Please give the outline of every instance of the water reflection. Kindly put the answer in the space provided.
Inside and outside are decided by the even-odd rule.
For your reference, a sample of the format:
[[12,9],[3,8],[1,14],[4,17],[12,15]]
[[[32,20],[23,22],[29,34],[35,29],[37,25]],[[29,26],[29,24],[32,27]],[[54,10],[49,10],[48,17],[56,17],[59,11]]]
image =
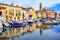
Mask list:
[[9,38],[0,38],[0,40],[9,40]]
[[43,31],[48,29],[53,28],[53,25],[47,26],[49,25],[42,25],[40,28],[40,35],[42,36],[43,35]]
[[[58,39],[59,40],[60,38],[59,39],[60,35],[60,34],[56,33],[59,32],[60,32],[60,25],[55,26],[53,25],[42,25],[44,24],[40,25],[41,23],[39,25],[38,24],[27,25],[27,27],[19,29],[16,29],[16,33],[15,34],[19,34],[15,36],[17,37],[4,38],[0,38],[0,40],[23,40],[21,39],[26,40],[27,39],[32,40],[57,40]],[[12,33],[13,36],[14,34],[14,31],[11,31]],[[38,25],[40,27],[37,27],[37,25]],[[15,30],[15,29],[14,28],[14,30]],[[55,31],[56,31],[56,32],[55,33]],[[58,37],[55,37],[56,36]],[[31,39],[31,38],[32,38],[33,39]]]
[[60,33],[60,25],[59,25],[55,27],[54,26],[53,30],[58,33]]

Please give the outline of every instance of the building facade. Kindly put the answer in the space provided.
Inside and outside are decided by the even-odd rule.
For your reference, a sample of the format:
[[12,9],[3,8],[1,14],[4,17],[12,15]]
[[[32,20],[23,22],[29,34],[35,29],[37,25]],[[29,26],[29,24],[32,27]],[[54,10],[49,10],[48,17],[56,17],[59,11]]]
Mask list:
[[22,20],[22,7],[18,6],[19,5],[14,6],[13,3],[11,5],[0,3],[0,18],[3,18],[4,23],[5,22],[11,19],[12,20],[16,21],[21,20]]
[[54,10],[50,10],[43,8],[41,3],[40,2],[39,10],[35,13],[37,13],[39,18],[56,18],[56,12]]
[[41,3],[40,2],[39,8],[40,9],[36,11],[37,15],[37,17],[42,18],[46,18],[46,10],[43,8]]
[[43,18],[47,18],[45,17],[50,18],[56,18],[56,12],[52,10],[45,9],[43,8],[41,3],[40,2],[39,9],[37,12],[34,8],[31,7],[27,8],[26,8],[16,5],[16,7],[13,3],[9,5],[7,4],[0,3],[0,20],[3,20],[5,22],[9,20],[18,21],[22,20],[27,18],[30,19]]
[[28,20],[29,19],[35,19],[36,17],[36,10],[33,8],[31,7],[27,9]]
[[60,20],[60,14],[57,13],[56,15],[56,19]]
[[55,11],[51,10],[46,10],[46,14],[47,18],[56,18],[56,14]]

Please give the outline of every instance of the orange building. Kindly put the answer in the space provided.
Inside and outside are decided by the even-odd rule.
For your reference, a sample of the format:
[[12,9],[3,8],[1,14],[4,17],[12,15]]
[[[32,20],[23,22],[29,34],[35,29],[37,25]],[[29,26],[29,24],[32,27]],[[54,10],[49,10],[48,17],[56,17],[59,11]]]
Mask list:
[[56,18],[56,14],[55,11],[51,10],[46,10],[46,14],[47,18]]

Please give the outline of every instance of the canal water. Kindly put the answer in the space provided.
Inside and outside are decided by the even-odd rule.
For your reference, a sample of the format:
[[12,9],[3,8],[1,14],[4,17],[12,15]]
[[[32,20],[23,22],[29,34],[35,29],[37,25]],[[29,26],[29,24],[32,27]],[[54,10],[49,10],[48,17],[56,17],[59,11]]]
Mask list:
[[32,32],[33,33],[28,33],[28,32],[25,34],[21,36],[13,38],[5,39],[0,39],[1,40],[60,40],[60,25],[55,25],[57,26],[53,26],[53,28],[51,28],[47,29],[49,28],[41,30],[41,28],[37,28],[36,31]]

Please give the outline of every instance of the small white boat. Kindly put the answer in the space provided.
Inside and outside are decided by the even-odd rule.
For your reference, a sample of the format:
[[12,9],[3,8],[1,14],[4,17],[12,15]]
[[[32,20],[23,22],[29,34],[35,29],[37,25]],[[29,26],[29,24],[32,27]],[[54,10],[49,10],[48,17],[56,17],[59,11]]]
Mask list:
[[55,23],[59,23],[60,22],[56,20],[52,20],[54,24]]
[[39,19],[35,19],[35,22],[39,22],[41,20]]
[[48,21],[42,23],[45,25],[58,25],[58,22]]
[[59,22],[60,25],[60,21],[60,20],[57,19],[55,20]]
[[34,20],[29,20],[27,21],[28,25],[35,23],[34,22]]

